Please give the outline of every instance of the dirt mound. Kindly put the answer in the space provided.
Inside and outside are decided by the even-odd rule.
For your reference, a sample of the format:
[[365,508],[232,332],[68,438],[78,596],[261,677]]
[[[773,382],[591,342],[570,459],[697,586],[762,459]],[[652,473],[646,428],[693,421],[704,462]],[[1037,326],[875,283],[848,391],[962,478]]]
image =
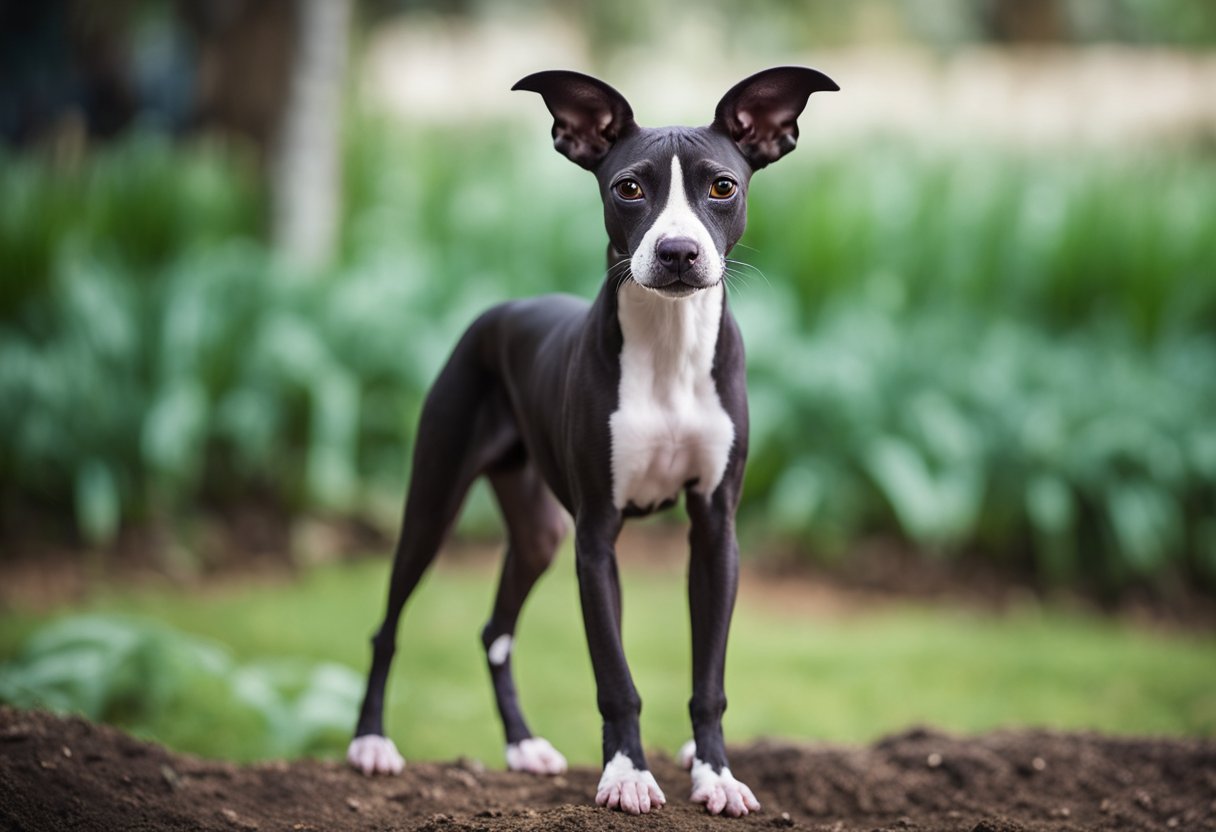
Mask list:
[[429,830],[436,832],[516,830],[786,828],[845,830],[958,830],[980,832],[1100,829],[1216,829],[1216,742],[1209,740],[1147,740],[1035,731],[1007,731],[966,739],[918,729],[860,748],[764,742],[733,749],[733,771],[754,787],[765,811],[742,820],[712,819],[685,800],[686,775],[667,757],[653,759],[654,770],[670,801],[666,809],[641,819],[589,806],[599,772],[583,768],[551,780],[487,770],[479,762],[411,763],[402,777],[366,779],[336,762],[303,761],[244,766],[178,755],[85,720],[0,708],[0,826],[8,830]]

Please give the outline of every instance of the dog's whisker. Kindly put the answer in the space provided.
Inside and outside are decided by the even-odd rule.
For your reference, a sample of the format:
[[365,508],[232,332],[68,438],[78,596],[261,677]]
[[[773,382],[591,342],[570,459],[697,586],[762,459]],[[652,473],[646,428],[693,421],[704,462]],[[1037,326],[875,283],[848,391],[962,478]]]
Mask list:
[[625,257],[618,260],[610,265],[605,273],[605,280],[613,285],[613,289],[614,293],[618,293],[623,285],[631,278],[630,265],[630,258]]
[[737,282],[746,283],[750,283],[754,276],[734,269],[727,269],[725,273],[734,278]]
[[726,258],[726,262],[732,265],[748,268],[758,272],[762,271],[760,268],[749,262],[732,258]]
[[754,275],[737,268],[733,263],[725,267],[725,273],[730,276],[735,286],[739,288],[746,286],[750,286],[753,282]]
[[726,262],[730,264],[751,269],[758,272],[763,272],[760,268],[753,264],[747,261],[731,258],[726,258]]
[[619,276],[619,274],[628,269],[628,260],[622,260],[624,261],[619,261],[608,268],[605,273],[605,278],[613,278]]
[[728,263],[737,267],[744,267],[751,270],[751,272],[757,275],[764,280],[765,283],[771,287],[771,283],[762,269],[750,263],[743,261],[728,258]]
[[736,296],[740,295],[749,285],[743,275],[729,271],[724,273],[723,278],[727,291]]

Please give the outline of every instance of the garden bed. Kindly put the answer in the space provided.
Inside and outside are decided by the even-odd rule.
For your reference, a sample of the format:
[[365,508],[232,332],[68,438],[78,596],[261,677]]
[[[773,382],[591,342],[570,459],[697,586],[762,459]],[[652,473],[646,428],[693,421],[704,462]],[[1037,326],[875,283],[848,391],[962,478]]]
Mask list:
[[863,747],[763,742],[733,749],[733,772],[753,786],[765,810],[742,820],[712,819],[686,800],[686,776],[670,758],[653,754],[652,766],[670,801],[666,808],[640,820],[597,808],[591,802],[599,772],[578,767],[565,776],[545,779],[487,769],[477,761],[446,763],[411,762],[401,777],[367,779],[338,762],[302,760],[245,766],[180,755],[84,720],[5,708],[0,709],[0,824],[4,829],[333,830],[516,830],[775,828],[851,830],[956,830],[984,832],[1027,830],[1216,828],[1216,742],[1209,740],[1144,739],[1030,730],[1002,731],[966,739],[918,728]]

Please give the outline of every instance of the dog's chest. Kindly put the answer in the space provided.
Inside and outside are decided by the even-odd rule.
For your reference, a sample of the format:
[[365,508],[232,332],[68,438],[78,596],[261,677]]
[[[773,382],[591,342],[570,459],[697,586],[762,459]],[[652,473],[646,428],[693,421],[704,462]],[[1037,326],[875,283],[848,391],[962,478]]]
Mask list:
[[615,506],[648,509],[675,498],[686,484],[703,493],[711,493],[722,479],[734,439],[734,425],[719,399],[711,372],[722,314],[723,287],[719,285],[682,299],[666,299],[629,281],[618,294],[618,315],[623,337],[618,408],[609,419],[612,456],[613,496]]

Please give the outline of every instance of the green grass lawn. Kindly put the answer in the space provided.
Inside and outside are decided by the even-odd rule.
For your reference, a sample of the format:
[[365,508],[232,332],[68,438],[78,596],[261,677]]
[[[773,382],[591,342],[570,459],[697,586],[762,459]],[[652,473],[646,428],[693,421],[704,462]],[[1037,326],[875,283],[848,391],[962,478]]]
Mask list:
[[[859,742],[921,722],[965,732],[1019,724],[1092,729],[1121,733],[1216,735],[1216,636],[1147,631],[1119,621],[1031,606],[997,615],[955,608],[901,604],[829,615],[798,609],[785,592],[780,606],[745,586],[734,621],[728,666],[727,741],[771,737]],[[363,674],[369,657],[368,637],[378,623],[387,577],[387,562],[380,559],[308,570],[298,580],[213,586],[203,590],[142,589],[105,591],[81,608],[39,614],[11,609],[0,613],[0,661],[13,657],[29,635],[52,618],[82,610],[143,616],[225,645],[237,662],[283,657],[341,663]],[[440,563],[407,608],[389,691],[388,729],[409,759],[476,757],[498,764],[501,743],[478,634],[490,606],[494,577],[487,566]],[[599,729],[591,669],[582,632],[572,558],[568,550],[534,593],[520,625],[515,660],[520,695],[535,732],[551,739],[575,763],[597,761]],[[673,751],[688,737],[689,653],[683,576],[678,567],[624,565],[625,645],[644,701],[643,732],[646,745]],[[160,721],[151,733],[171,746],[246,760],[269,753],[236,729],[219,735],[206,725],[190,725],[190,707],[174,721]],[[319,750],[340,754],[340,739],[332,739]],[[225,716],[202,708],[211,721]]]

